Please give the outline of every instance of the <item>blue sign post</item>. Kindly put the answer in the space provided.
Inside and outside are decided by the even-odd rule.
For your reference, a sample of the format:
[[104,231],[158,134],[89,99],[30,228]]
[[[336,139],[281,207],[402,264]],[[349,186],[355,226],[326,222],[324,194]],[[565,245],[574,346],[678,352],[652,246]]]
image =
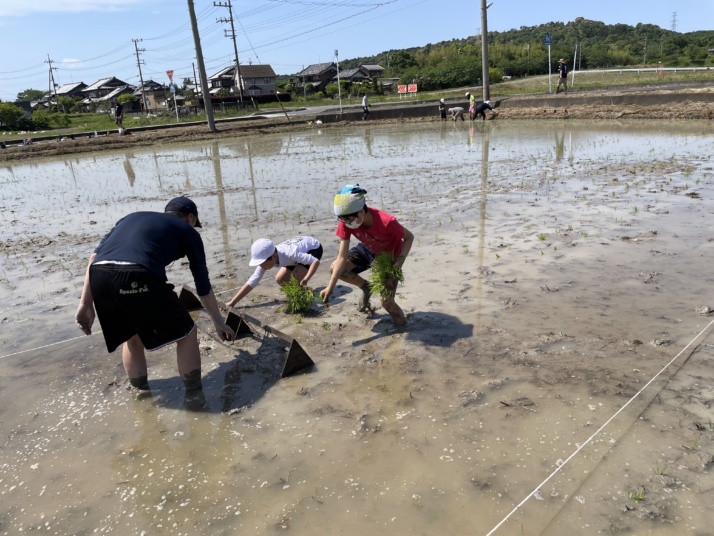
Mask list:
[[546,32],[544,40],[544,44],[548,47],[548,56],[549,74],[548,78],[549,84],[549,93],[552,93],[552,89],[551,58],[551,48],[552,40],[550,34]]

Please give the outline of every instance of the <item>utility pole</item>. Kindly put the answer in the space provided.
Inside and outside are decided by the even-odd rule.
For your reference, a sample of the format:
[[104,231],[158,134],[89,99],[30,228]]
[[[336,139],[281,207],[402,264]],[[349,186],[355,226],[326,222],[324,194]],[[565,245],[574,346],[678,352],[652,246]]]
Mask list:
[[335,49],[335,55],[337,71],[337,78],[338,92],[340,107],[340,112],[342,115],[343,111],[342,109],[341,92],[340,81],[339,70],[339,66],[338,51],[339,50]]
[[481,0],[481,21],[482,59],[482,77],[483,101],[490,100],[489,95],[489,70],[488,47],[487,13],[487,9],[494,3],[487,4],[487,0]]
[[[57,68],[52,66],[53,61],[50,58],[49,53],[45,62],[49,64],[49,71],[48,82],[49,86],[48,97],[48,110],[51,114],[51,95],[54,94],[55,100],[56,105],[59,111],[59,104],[56,91],[56,85],[53,74],[53,70],[57,70]],[[63,111],[64,113],[64,106]]]
[[530,63],[530,43],[528,43],[527,46],[527,76],[529,75]]
[[[233,18],[231,1],[229,0],[226,2],[213,2],[213,5],[217,7],[227,7],[229,11],[229,19],[221,18],[216,20],[219,23],[225,23],[229,22],[231,26],[231,32],[230,36],[232,37],[235,55],[235,61],[237,74],[239,93],[239,98],[242,107],[243,99],[243,80],[241,75],[235,29],[234,28],[234,20]],[[228,36],[227,30],[224,35]]]
[[145,91],[143,77],[141,69],[141,65],[142,61],[139,56],[140,52],[144,52],[146,49],[139,49],[137,43],[143,40],[140,39],[132,39],[133,43],[134,42],[138,68],[140,77],[141,88],[143,107],[148,116],[148,112],[149,114]]
[[197,60],[199,67],[199,72],[201,76],[201,83],[204,105],[207,117],[208,128],[211,133],[216,131],[211,100],[208,85],[198,29],[193,0],[187,0],[188,8],[196,52]]
[[646,66],[647,60],[647,38],[645,38],[644,51],[644,57],[643,62]]

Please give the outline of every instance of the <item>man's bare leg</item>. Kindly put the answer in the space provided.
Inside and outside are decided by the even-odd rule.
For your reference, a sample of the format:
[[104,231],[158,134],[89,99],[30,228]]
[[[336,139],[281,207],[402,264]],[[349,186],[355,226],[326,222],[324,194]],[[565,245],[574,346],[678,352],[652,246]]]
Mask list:
[[122,351],[122,359],[125,370],[129,378],[131,384],[135,387],[144,390],[149,390],[148,381],[147,366],[146,362],[144,345],[138,335],[133,335],[124,345]]
[[177,342],[177,359],[178,371],[185,385],[186,391],[200,390],[202,388],[201,379],[201,360],[199,347],[197,337],[197,328],[194,326],[193,330],[185,337]]

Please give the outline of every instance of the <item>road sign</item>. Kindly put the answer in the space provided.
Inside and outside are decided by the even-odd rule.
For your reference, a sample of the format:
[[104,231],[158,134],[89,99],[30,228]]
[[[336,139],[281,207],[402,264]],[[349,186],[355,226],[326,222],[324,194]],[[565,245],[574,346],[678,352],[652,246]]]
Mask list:
[[171,82],[173,81],[173,70],[167,70],[166,73],[168,77]]
[[169,84],[169,90],[173,93],[177,92],[176,91],[176,87],[174,83],[173,82]]
[[416,93],[417,91],[417,84],[408,84],[408,92],[411,93]]
[[403,94],[407,93],[407,86],[405,85],[398,85],[398,92],[399,94]]
[[544,43],[545,45],[549,46],[552,44],[552,40],[550,34],[548,33],[545,34]]

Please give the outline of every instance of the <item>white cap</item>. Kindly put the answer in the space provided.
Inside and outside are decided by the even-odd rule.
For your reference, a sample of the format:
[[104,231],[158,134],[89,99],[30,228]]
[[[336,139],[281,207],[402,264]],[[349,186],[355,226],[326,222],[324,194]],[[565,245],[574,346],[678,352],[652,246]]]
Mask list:
[[465,95],[467,97],[471,96],[470,95],[470,92],[466,92]]
[[251,259],[248,266],[258,266],[267,260],[272,256],[276,249],[272,241],[262,237],[254,242],[251,247]]
[[485,103],[490,105],[490,100],[487,100],[483,102],[485,102]]
[[445,99],[443,98],[441,98],[440,101],[441,103],[445,103]]

